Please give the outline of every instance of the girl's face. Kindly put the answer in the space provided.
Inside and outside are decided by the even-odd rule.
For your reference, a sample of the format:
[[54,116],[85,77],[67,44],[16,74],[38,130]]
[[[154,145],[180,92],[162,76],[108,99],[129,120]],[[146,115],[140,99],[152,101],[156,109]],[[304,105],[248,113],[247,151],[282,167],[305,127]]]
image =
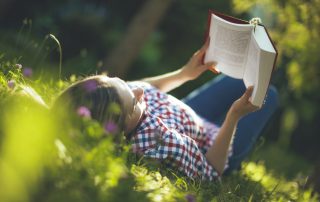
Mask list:
[[122,80],[116,77],[111,78],[106,76],[103,79],[110,84],[116,88],[124,108],[126,116],[125,124],[126,130],[126,132],[129,132],[134,129],[137,125],[142,115],[145,108],[145,104],[143,101],[143,96],[144,92],[142,88],[135,88],[131,90],[127,84]]

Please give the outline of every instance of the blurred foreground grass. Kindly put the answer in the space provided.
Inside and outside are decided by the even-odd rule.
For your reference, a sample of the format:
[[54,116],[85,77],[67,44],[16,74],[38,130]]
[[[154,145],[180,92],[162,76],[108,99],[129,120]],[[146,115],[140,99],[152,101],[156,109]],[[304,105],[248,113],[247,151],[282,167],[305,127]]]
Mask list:
[[124,144],[118,146],[113,142],[114,134],[106,134],[96,122],[84,117],[82,130],[77,129],[69,130],[59,130],[54,118],[37,100],[31,99],[35,95],[33,91],[25,86],[32,86],[44,99],[49,104],[56,95],[70,83],[78,79],[74,75],[67,81],[43,81],[32,78],[32,71],[15,64],[17,61],[7,61],[2,57],[0,64],[0,158],[0,200],[5,202],[14,201],[58,201],[62,202],[73,201],[81,202],[104,201],[244,201],[318,201],[317,195],[312,195],[312,190],[305,188],[306,181],[310,167],[308,163],[277,145],[265,145],[258,147],[251,157],[244,163],[241,171],[233,173],[229,176],[224,177],[221,182],[209,182],[193,181],[184,177],[174,170],[166,169],[157,162],[146,161],[130,153],[129,146]]

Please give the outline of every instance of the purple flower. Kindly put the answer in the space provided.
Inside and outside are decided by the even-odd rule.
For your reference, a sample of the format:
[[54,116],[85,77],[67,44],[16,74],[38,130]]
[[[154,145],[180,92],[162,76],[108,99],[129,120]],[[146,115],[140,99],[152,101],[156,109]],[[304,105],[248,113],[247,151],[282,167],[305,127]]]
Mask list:
[[196,200],[195,196],[191,194],[187,194],[185,197],[187,201],[188,202],[195,202]]
[[10,80],[10,82],[9,80],[7,84],[10,89],[13,89],[15,86],[15,80]]
[[115,133],[119,130],[118,129],[117,123],[116,125],[113,121],[109,121],[105,123],[104,126],[105,131],[109,133]]
[[31,68],[24,68],[23,71],[23,75],[26,77],[31,77],[33,73],[33,72]]
[[77,114],[82,117],[85,117],[90,118],[91,117],[91,113],[89,109],[88,108],[84,106],[80,106],[77,110]]
[[83,85],[84,89],[89,92],[91,92],[97,89],[98,85],[97,81],[95,80],[90,80],[86,81]]

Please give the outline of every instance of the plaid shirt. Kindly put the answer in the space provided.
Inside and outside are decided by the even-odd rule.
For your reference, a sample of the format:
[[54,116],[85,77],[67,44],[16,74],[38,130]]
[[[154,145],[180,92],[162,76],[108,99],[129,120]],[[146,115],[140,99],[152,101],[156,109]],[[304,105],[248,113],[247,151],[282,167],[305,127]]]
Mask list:
[[140,153],[147,157],[164,161],[172,167],[177,169],[192,178],[197,178],[213,180],[219,177],[217,171],[209,164],[204,155],[209,148],[213,143],[219,130],[219,127],[201,118],[188,106],[181,101],[168,94],[161,92],[156,88],[149,84],[144,82],[128,82],[130,89],[138,86],[144,89],[144,101],[146,105],[146,109],[143,117],[136,129],[131,139],[132,147],[133,151]]

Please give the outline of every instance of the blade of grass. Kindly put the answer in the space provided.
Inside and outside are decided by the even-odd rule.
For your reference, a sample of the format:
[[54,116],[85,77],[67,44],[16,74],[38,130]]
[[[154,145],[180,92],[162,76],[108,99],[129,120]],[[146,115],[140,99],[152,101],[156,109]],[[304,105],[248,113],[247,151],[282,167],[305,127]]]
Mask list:
[[59,50],[59,79],[61,79],[62,63],[62,50],[61,45],[59,41],[53,34],[49,34],[50,38],[51,38],[57,43]]

